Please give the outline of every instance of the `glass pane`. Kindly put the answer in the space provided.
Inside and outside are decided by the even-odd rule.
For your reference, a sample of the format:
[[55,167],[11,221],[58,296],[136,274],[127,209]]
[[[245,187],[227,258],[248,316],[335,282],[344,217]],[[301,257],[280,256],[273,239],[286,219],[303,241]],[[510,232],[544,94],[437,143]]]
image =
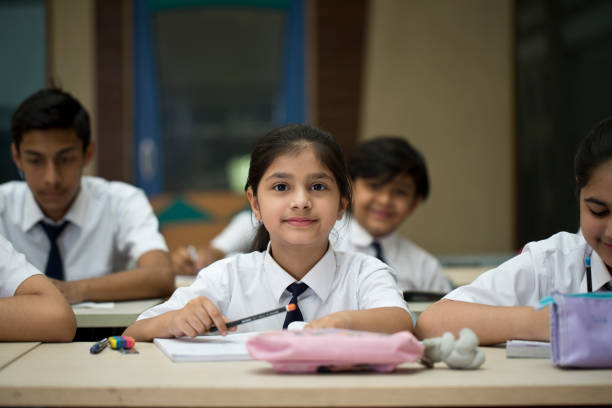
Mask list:
[[46,25],[44,0],[23,0],[17,1],[5,0],[0,3],[0,62],[0,127],[0,182],[15,179],[17,174],[10,155],[10,118],[14,111],[24,98],[39,89],[44,87],[46,72],[46,54],[45,33]]
[[162,139],[162,149],[164,157],[164,191],[174,191],[188,189],[227,189],[226,165],[231,158],[249,153],[254,141],[279,122],[283,73],[286,13],[282,10],[220,7],[203,7],[154,13],[154,31],[159,71]]

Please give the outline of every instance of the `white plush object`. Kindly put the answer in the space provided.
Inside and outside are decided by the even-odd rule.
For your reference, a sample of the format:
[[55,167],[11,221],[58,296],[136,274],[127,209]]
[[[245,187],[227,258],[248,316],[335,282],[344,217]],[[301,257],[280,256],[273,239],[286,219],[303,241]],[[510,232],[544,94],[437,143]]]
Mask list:
[[455,339],[452,333],[446,332],[440,337],[425,339],[421,342],[426,348],[422,359],[422,363],[429,367],[433,367],[434,363],[442,361],[446,363],[449,368],[456,369],[477,369],[485,362],[485,356],[483,351],[478,348],[478,339],[475,333],[471,329],[465,328],[459,332],[459,339]]

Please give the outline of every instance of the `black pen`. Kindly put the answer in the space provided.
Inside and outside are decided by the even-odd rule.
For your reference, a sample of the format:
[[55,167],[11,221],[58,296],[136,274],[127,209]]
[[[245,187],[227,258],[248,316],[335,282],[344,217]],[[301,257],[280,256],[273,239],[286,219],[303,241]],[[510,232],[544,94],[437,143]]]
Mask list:
[[108,338],[104,338],[93,345],[90,349],[90,353],[95,354],[99,353],[100,352],[109,344],[109,340]]
[[[275,309],[265,312],[254,315],[240,319],[226,323],[226,327],[229,328],[263,318],[267,317],[287,311],[292,311],[296,309],[296,304],[291,303],[286,306]],[[212,326],[209,330],[209,332],[215,332],[218,330],[216,326]]]

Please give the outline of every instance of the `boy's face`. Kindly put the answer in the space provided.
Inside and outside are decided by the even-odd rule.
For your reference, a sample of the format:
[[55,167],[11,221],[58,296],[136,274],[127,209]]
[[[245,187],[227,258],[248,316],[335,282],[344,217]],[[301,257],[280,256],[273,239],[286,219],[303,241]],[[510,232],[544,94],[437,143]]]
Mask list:
[[12,153],[14,162],[23,173],[28,186],[42,211],[45,215],[54,220],[60,220],[68,210],[79,192],[82,170],[89,162],[93,156],[94,147],[92,142],[83,152],[83,144],[73,129],[50,129],[48,130],[31,130],[24,133],[19,149],[12,143]]
[[420,202],[420,197],[416,193],[416,187],[412,176],[400,174],[383,185],[380,178],[356,178],[353,183],[353,215],[359,224],[375,238],[385,236],[395,231]]

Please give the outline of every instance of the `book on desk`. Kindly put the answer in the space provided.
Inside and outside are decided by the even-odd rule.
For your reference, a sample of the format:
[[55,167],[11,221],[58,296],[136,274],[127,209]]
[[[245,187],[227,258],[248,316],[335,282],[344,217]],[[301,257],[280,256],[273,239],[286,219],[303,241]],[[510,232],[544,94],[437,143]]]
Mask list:
[[551,350],[549,342],[518,340],[510,340],[506,342],[506,358],[513,358],[551,358]]
[[154,342],[164,354],[174,362],[220,361],[229,361],[252,360],[246,348],[246,343],[249,338],[259,333],[257,332],[243,333],[229,334],[225,336],[219,335],[205,335],[192,338],[187,337],[167,339],[155,338]]

